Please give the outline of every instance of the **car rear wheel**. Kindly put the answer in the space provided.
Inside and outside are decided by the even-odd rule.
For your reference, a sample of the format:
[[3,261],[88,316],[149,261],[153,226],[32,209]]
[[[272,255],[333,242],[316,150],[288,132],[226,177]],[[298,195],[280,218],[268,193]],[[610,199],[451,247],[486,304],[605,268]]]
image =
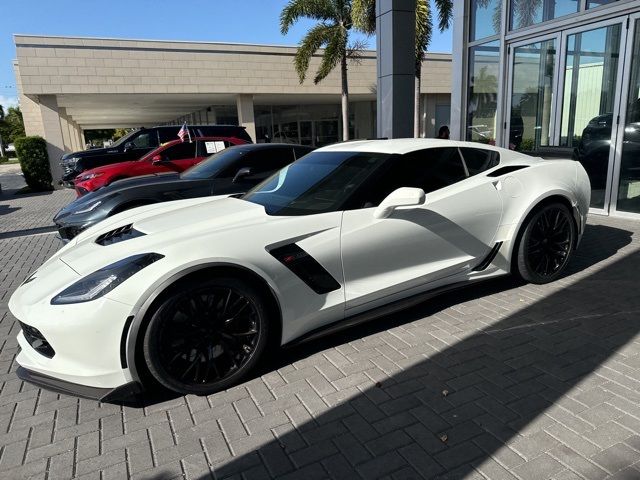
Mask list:
[[560,276],[568,263],[574,248],[577,231],[576,226],[569,209],[561,203],[552,203],[543,206],[535,211],[527,220],[517,248],[517,273],[525,280],[531,283],[540,284],[552,282]]
[[153,377],[165,387],[183,394],[210,394],[229,387],[246,375],[255,365],[264,350],[269,332],[266,307],[259,293],[236,278],[213,278],[204,282],[189,282],[168,296],[153,314],[144,336],[143,345],[144,358]]

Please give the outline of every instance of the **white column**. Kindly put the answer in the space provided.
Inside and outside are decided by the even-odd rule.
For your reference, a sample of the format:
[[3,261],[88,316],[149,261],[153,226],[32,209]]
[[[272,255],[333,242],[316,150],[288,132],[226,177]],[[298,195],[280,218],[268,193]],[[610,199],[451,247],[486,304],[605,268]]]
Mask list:
[[60,159],[64,153],[64,140],[61,127],[60,116],[56,96],[54,95],[39,95],[40,109],[45,141],[46,139],[50,168],[54,186],[57,186],[62,176],[62,170],[60,164]]
[[236,96],[237,104],[237,111],[239,124],[246,127],[246,131],[252,139],[254,141],[256,141],[256,134],[254,112],[253,95],[247,94],[240,94]]
[[60,122],[60,126],[64,144],[64,151],[68,152],[72,151],[73,147],[72,139],[70,133],[70,126],[68,118],[66,114],[66,109],[62,107],[59,108]]
[[453,32],[452,65],[451,105],[450,136],[452,140],[465,140],[466,119],[462,116],[466,110],[463,102],[466,96],[465,92],[467,65],[466,59],[467,55],[466,48],[466,38],[467,30],[464,26],[468,20],[468,16],[465,6],[468,2],[458,1],[453,3],[453,16],[452,20]]

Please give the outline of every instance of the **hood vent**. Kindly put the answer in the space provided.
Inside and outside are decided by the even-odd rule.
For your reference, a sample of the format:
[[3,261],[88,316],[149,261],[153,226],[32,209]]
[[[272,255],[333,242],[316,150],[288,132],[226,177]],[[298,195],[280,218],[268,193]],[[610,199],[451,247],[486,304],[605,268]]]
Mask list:
[[101,235],[96,239],[96,243],[100,245],[105,246],[117,243],[128,240],[145,235],[145,234],[133,228],[132,223],[115,229],[105,233]]

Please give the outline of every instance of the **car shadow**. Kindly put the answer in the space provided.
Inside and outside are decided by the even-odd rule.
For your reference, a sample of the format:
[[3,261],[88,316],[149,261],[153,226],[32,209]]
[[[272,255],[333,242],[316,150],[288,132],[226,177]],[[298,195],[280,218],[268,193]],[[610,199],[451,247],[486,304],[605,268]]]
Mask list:
[[[8,205],[2,204],[4,205],[0,205],[0,216],[12,213],[18,210],[22,207],[12,207]],[[0,195],[0,200],[1,202],[2,198]]]

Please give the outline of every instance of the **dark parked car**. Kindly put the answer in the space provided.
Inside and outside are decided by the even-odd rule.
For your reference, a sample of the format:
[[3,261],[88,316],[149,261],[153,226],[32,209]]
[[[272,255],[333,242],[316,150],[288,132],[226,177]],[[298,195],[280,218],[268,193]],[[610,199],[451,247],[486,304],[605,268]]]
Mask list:
[[80,197],[59,211],[54,218],[61,238],[65,243],[87,228],[112,215],[135,207],[167,201],[214,195],[244,193],[278,170],[310,152],[314,148],[298,145],[268,143],[270,144],[247,144],[230,147],[211,156],[202,162],[179,174],[173,173],[162,173],[121,180]]
[[[593,190],[604,190],[606,186],[613,123],[614,121],[613,114],[609,113],[592,118],[583,131],[578,145],[574,152],[573,158],[581,163],[589,175]],[[637,105],[628,112],[627,124],[624,131],[623,148],[624,159],[621,172],[624,178],[637,178],[640,170],[640,100]],[[630,174],[632,170],[636,174]]]
[[[138,129],[121,138],[108,148],[99,148],[66,154],[61,157],[61,165],[63,169],[62,183],[66,186],[73,188],[73,181],[76,176],[86,170],[110,164],[139,159],[148,152],[167,142],[176,140],[180,125],[172,125]],[[231,137],[240,139],[250,143],[253,142],[243,126],[219,125],[188,126],[191,137]]]

